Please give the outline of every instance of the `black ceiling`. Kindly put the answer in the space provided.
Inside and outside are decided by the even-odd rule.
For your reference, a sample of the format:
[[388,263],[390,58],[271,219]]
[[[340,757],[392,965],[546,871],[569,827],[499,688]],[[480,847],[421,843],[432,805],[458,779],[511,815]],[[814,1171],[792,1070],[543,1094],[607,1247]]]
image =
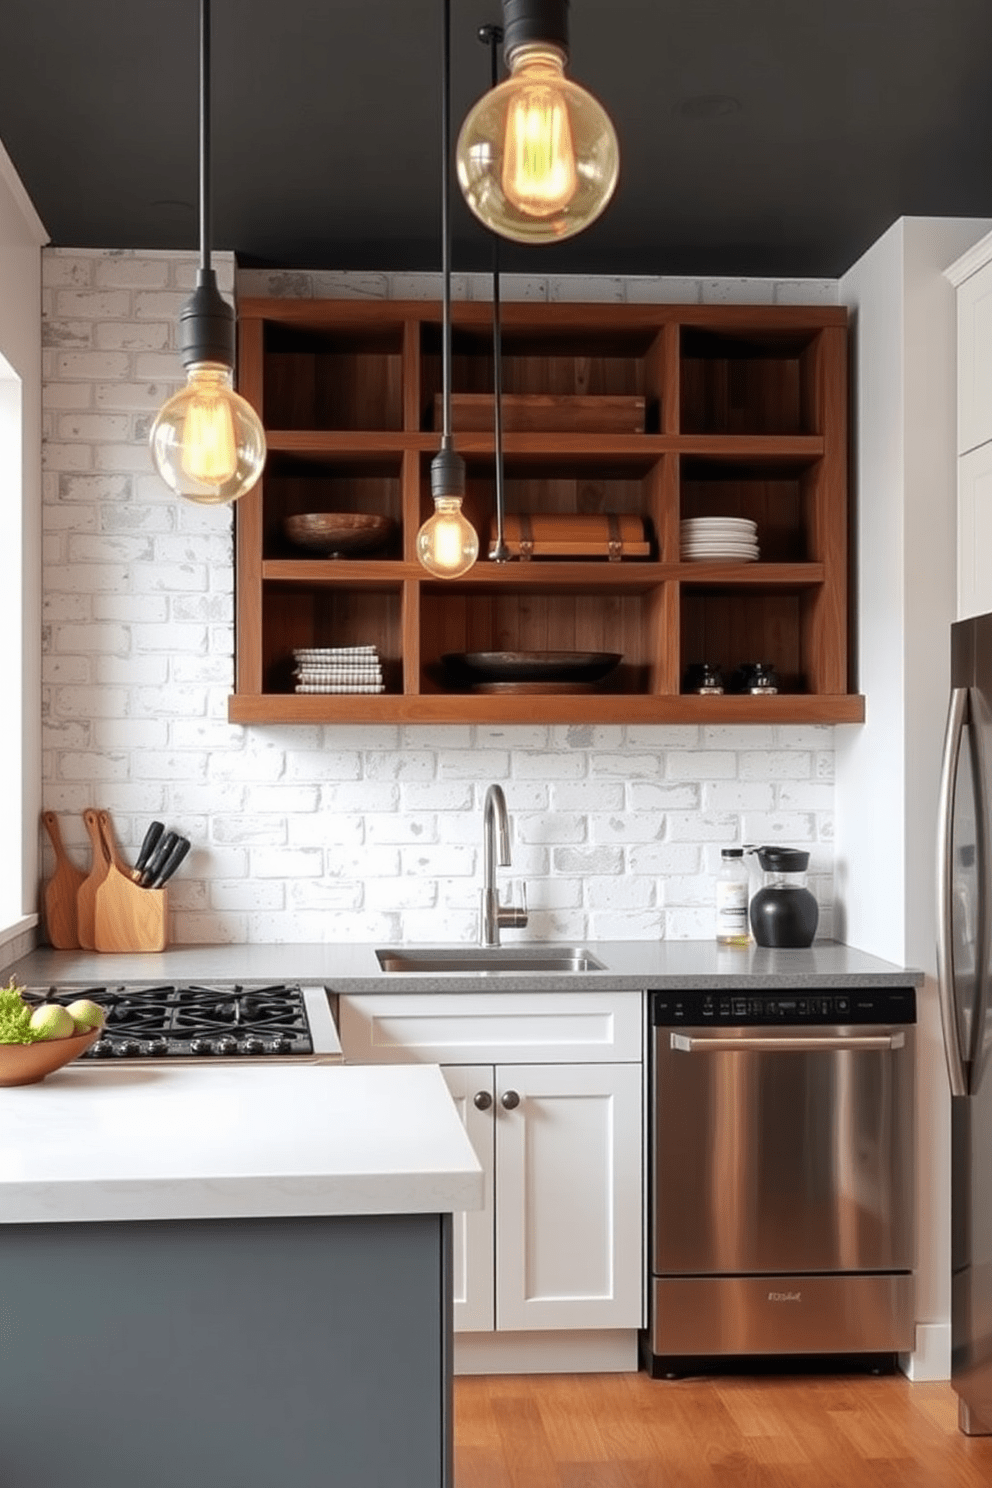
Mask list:
[[[519,271],[833,277],[841,273],[900,215],[992,216],[992,7],[987,0],[571,0],[571,75],[601,98],[616,124],[621,146],[621,182],[606,215],[583,235],[556,249],[506,247],[503,264]],[[317,268],[435,269],[439,267],[441,0],[213,0],[214,247],[235,250],[243,264]],[[6,0],[0,13],[0,137],[56,246],[197,247],[198,0]],[[499,0],[452,0],[452,107],[455,126],[489,81],[489,51],[476,39],[478,25],[501,20]],[[490,247],[454,190],[454,270],[488,267]]]

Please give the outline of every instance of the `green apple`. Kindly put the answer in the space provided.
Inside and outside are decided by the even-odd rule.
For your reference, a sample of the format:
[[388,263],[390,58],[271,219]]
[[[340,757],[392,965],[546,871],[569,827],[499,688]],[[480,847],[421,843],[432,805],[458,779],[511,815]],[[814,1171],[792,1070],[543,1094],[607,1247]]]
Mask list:
[[30,1020],[30,1026],[42,1040],[60,1039],[71,1036],[77,1031],[72,1017],[65,1007],[58,1004],[42,1004],[33,1011]]
[[96,1028],[102,1027],[104,1020],[104,1011],[101,1007],[91,1000],[83,998],[74,1001],[65,1008],[73,1021],[76,1033],[84,1033]]

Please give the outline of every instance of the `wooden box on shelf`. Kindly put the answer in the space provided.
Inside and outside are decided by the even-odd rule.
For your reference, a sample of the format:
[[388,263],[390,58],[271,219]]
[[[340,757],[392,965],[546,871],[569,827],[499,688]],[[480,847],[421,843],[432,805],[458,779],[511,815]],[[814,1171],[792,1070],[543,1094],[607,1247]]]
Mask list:
[[[533,533],[613,517],[648,546],[626,563],[561,551],[545,561],[493,563],[486,556],[496,501],[492,397],[491,306],[474,302],[453,306],[453,403],[462,425],[454,441],[467,466],[465,513],[480,535],[483,556],[455,582],[434,579],[415,561],[415,534],[432,509],[429,475],[441,381],[441,306],[422,302],[251,300],[240,303],[239,388],[264,418],[270,453],[264,478],[237,506],[237,682],[229,714],[235,722],[694,721],[856,722],[864,717],[864,699],[847,691],[846,311],[839,307],[510,304],[503,307],[504,493],[508,523],[529,519]],[[624,659],[607,686],[590,691],[496,695],[458,686],[441,664],[445,653],[496,652],[622,652]],[[383,693],[301,697],[292,690],[292,655],[296,648],[374,645],[382,661]],[[320,512],[382,514],[394,534],[380,549],[332,559],[299,551],[284,536],[287,514]],[[700,517],[738,517],[757,524],[757,562],[682,555],[679,524]],[[730,673],[745,662],[766,661],[781,679],[778,695],[702,697],[681,692],[687,668],[704,660]]]

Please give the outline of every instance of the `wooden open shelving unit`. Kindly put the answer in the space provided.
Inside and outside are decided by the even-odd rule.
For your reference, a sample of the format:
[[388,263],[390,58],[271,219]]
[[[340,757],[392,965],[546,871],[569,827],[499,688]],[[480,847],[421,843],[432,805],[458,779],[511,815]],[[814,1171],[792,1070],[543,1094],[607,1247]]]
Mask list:
[[[431,577],[414,558],[415,533],[432,510],[428,469],[439,444],[434,408],[441,389],[441,308],[432,302],[249,300],[239,304],[239,387],[266,424],[269,453],[264,478],[236,507],[237,668],[228,717],[235,722],[837,723],[863,721],[865,699],[847,692],[847,312],[843,308],[515,303],[502,306],[503,386],[523,424],[558,421],[573,426],[559,432],[526,427],[503,434],[507,512],[636,514],[646,519],[651,554],[644,558],[536,559],[496,565],[485,556],[495,501],[494,439],[486,429],[455,431],[455,445],[467,462],[466,514],[481,535],[481,559],[467,575],[449,582]],[[622,652],[622,664],[595,692],[493,695],[459,688],[440,660],[447,652],[534,651]],[[324,559],[293,548],[282,531],[286,515],[316,511],[384,513],[397,523],[393,544],[367,557]],[[387,691],[376,695],[297,695],[292,688],[293,647],[371,644],[379,648]],[[760,561],[741,565],[679,561],[680,518],[747,515],[758,523]],[[491,305],[461,301],[453,307],[453,392],[478,396],[493,389]],[[779,695],[706,697],[682,692],[687,666],[703,660],[718,664],[727,678],[744,661],[769,661],[779,674]],[[603,424],[615,426],[617,400],[643,400],[643,433],[597,428],[594,404],[576,417],[569,400],[605,398]]]

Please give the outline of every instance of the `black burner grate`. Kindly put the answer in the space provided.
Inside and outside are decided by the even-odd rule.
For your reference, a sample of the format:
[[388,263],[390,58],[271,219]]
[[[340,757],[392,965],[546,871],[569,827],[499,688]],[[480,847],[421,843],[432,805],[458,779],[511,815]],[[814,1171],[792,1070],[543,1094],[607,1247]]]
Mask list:
[[106,1016],[104,1033],[82,1058],[134,1057],[163,1058],[215,1056],[257,1058],[274,1055],[306,1055],[314,1052],[302,990],[297,984],[275,983],[263,986],[236,984],[219,986],[169,983],[139,987],[107,986],[53,990],[34,996],[67,1004],[83,996],[103,1006]]

